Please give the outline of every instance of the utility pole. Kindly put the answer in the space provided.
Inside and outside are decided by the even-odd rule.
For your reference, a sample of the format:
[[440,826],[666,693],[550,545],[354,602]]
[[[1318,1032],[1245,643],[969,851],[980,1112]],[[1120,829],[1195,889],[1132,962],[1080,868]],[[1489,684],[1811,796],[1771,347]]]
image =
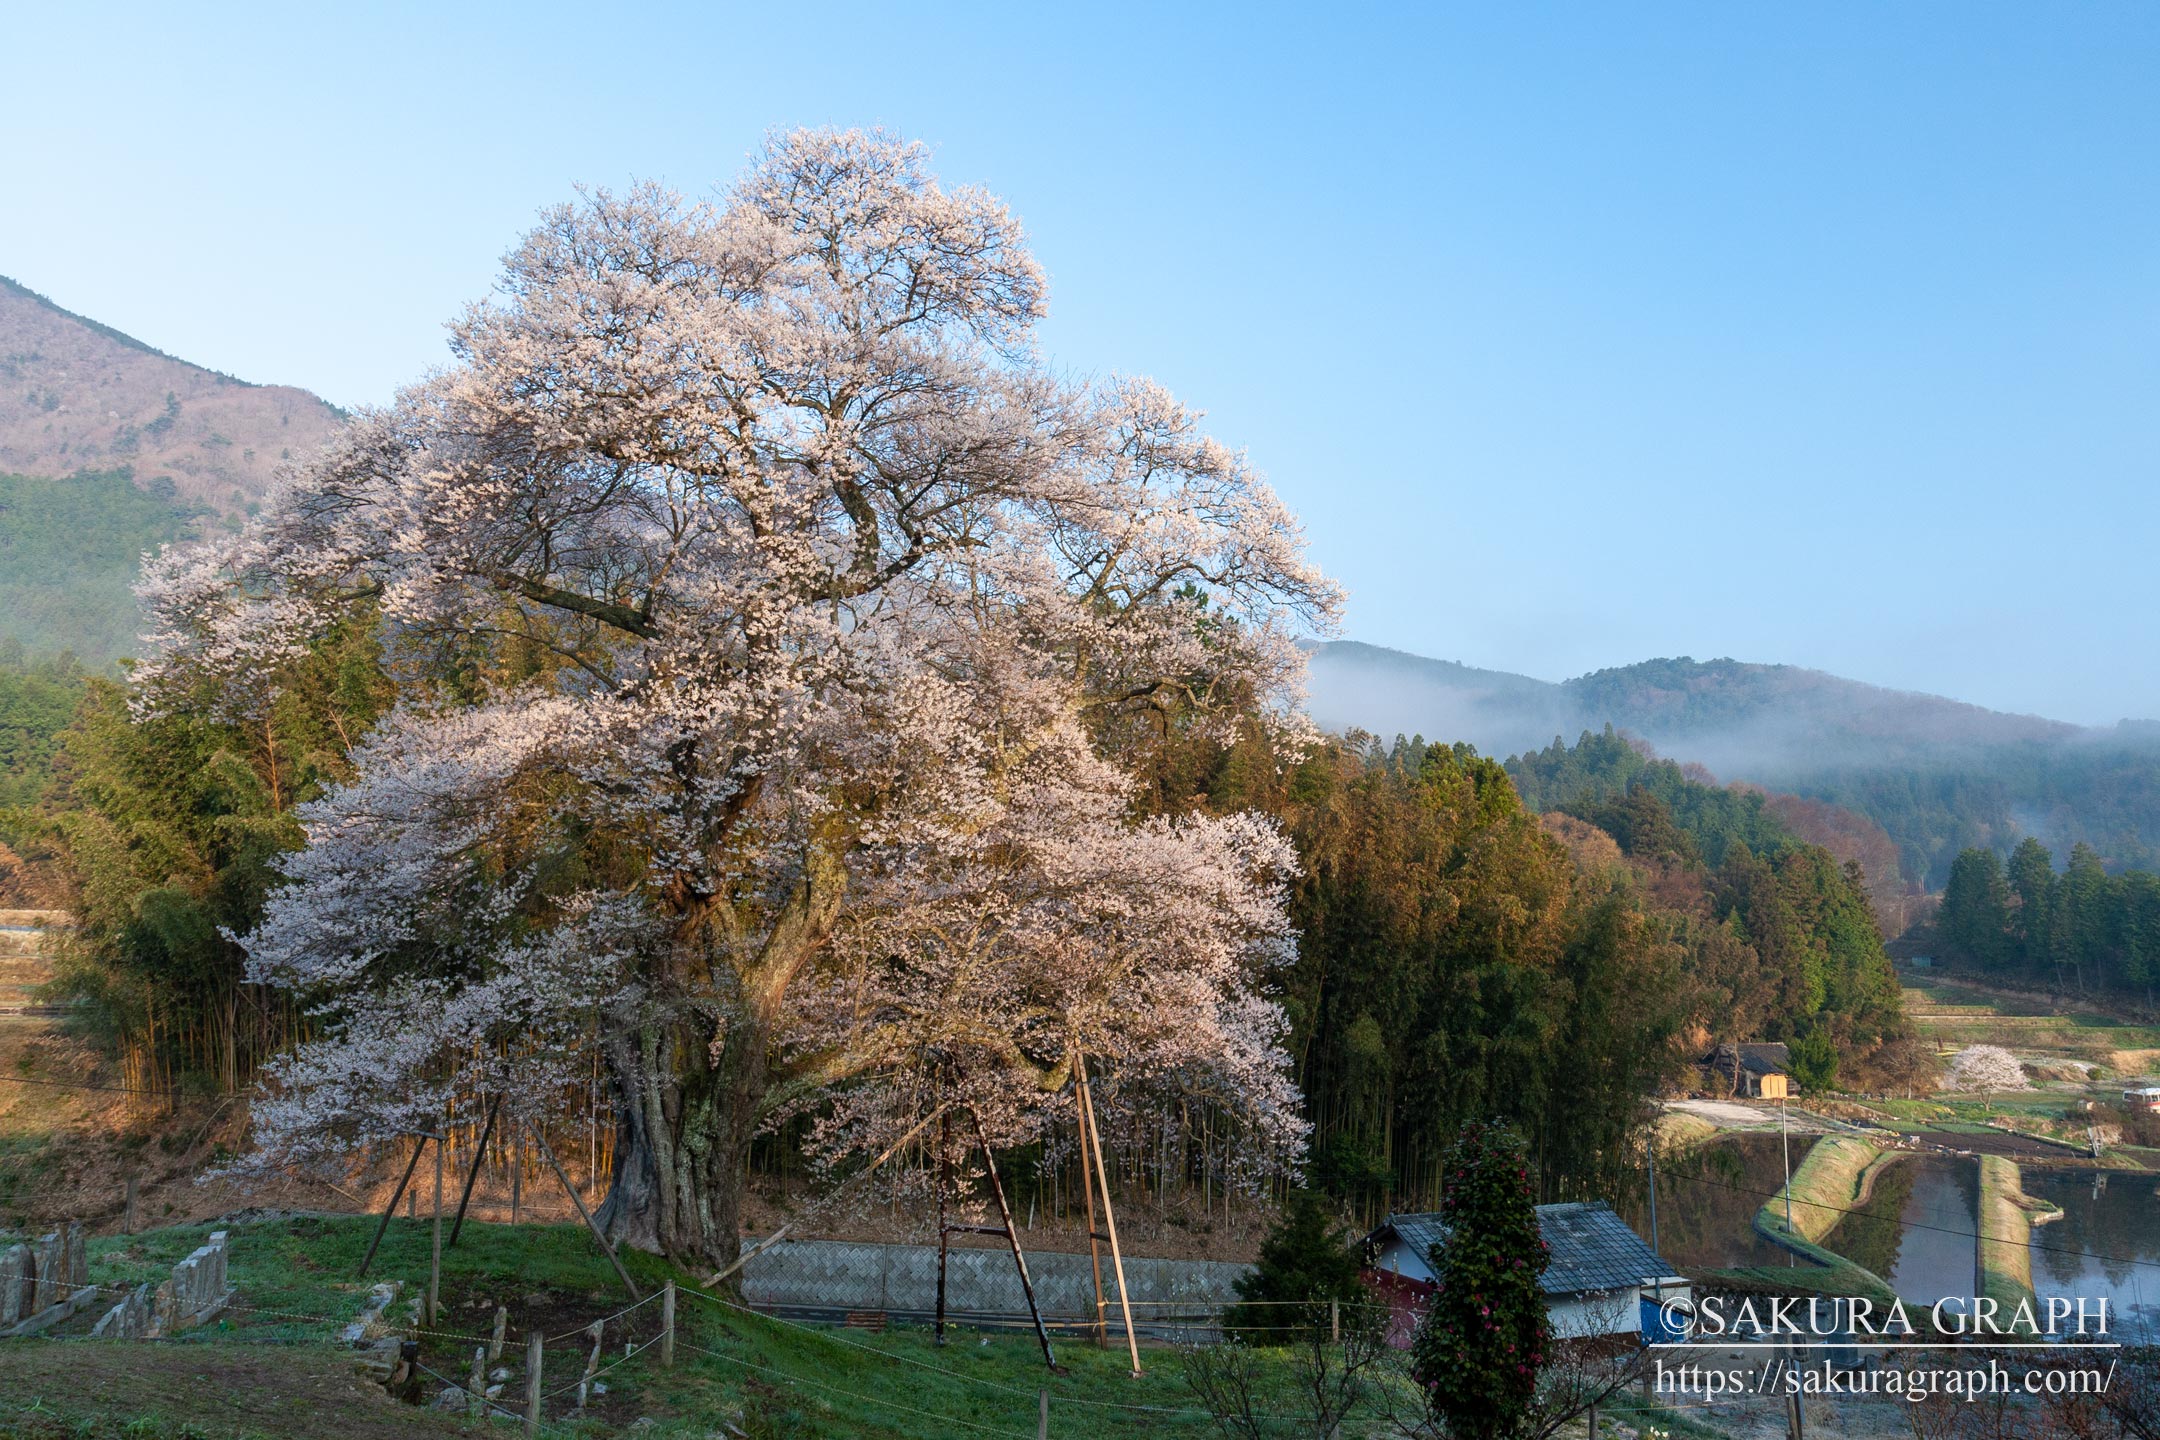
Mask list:
[[[1658,1120],[1654,1117],[1646,1133],[1649,1226],[1651,1230],[1650,1245],[1653,1256],[1661,1257],[1659,1243],[1655,1157],[1655,1133]],[[1660,1316],[1660,1334],[1663,1328],[1662,1291],[1664,1265],[1660,1257],[1657,1275],[1653,1277],[1653,1303],[1658,1307]],[[1591,1427],[1594,1440],[1595,1422],[1594,1412]]]
[[[1785,1181],[1784,1185],[1785,1219],[1788,1240],[1795,1238],[1792,1215],[1791,1176],[1789,1140],[1789,1129],[1786,1098],[1780,1097],[1781,1135]],[[1797,1267],[1797,1252],[1788,1245],[1788,1267]]]

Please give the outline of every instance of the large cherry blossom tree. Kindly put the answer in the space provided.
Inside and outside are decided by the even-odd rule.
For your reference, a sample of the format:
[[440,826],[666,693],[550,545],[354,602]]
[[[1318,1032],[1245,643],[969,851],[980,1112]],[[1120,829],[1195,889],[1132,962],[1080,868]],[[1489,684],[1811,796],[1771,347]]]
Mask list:
[[1296,521],[1248,465],[1152,382],[1063,380],[1033,350],[1045,285],[1013,216],[987,193],[939,186],[919,147],[872,133],[782,135],[712,204],[646,187],[558,208],[509,256],[498,296],[453,325],[454,364],[355,422],[236,536],[160,557],[142,583],[160,657],[142,671],[145,705],[263,706],[277,668],[342,619],[377,614],[406,698],[351,754],[354,779],[304,809],[307,837],[247,946],[252,977],[301,991],[322,1015],[323,1034],[280,1063],[254,1113],[264,1156],[331,1157],[498,1097],[530,1115],[598,1037],[621,1129],[604,1224],[617,1239],[725,1264],[736,1252],[748,1142],[772,1116],[829,1098],[825,1139],[840,1151],[875,1130],[880,1078],[929,1053],[962,1058],[972,1095],[1011,1134],[1048,1110],[1082,1052],[1134,1082],[1202,1083],[1246,1106],[1267,1136],[1294,1146],[1297,1126],[1264,971],[1286,954],[1284,841],[1256,817],[1136,819],[1123,759],[1152,727],[1260,714],[1292,733],[1302,634],[1332,624],[1337,592],[1305,559]]

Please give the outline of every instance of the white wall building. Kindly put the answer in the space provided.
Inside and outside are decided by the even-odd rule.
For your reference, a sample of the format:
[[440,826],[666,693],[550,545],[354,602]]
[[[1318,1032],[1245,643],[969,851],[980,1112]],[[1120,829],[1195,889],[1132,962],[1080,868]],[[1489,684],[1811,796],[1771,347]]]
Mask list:
[[[1553,1334],[1564,1337],[1647,1333],[1646,1305],[1654,1313],[1658,1301],[1691,1302],[1690,1282],[1659,1257],[1605,1202],[1569,1202],[1535,1207],[1540,1231],[1551,1254],[1542,1279]],[[1438,1213],[1392,1214],[1366,1238],[1369,1271],[1379,1272],[1386,1290],[1397,1295],[1429,1294],[1436,1277],[1429,1258],[1435,1246],[1444,1244],[1448,1232]]]

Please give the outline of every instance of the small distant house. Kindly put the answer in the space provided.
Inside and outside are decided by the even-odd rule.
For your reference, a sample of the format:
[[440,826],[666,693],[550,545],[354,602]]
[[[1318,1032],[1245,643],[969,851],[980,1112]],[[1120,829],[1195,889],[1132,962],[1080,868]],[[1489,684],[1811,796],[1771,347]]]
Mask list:
[[2160,1086],[2149,1086],[2123,1090],[2123,1101],[2125,1109],[2153,1113],[2160,1113]]
[[[1605,1202],[1571,1202],[1536,1206],[1539,1231],[1551,1254],[1541,1282],[1554,1335],[1571,1338],[1625,1334],[1674,1339],[1660,1329],[1659,1311],[1663,1301],[1691,1304],[1690,1282],[1659,1257]],[[1391,1304],[1390,1342],[1407,1347],[1419,1312],[1434,1292],[1436,1277],[1429,1257],[1449,1232],[1437,1213],[1392,1214],[1366,1237],[1366,1284]]]
[[1719,1044],[1699,1062],[1711,1081],[1713,1089],[1728,1090],[1736,1096],[1758,1099],[1777,1100],[1790,1098],[1792,1091],[1789,1078],[1789,1051],[1785,1043]]

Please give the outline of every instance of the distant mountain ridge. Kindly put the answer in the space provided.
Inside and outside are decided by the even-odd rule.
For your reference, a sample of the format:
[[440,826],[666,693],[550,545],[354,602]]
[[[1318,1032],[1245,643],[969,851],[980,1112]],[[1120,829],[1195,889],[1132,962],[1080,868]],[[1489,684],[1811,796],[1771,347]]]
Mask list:
[[2062,741],[2093,732],[2067,722],[2002,712],[1940,696],[1877,686],[1797,666],[1687,657],[1663,658],[1603,669],[1557,683],[1350,641],[1317,644],[1310,653],[1314,718],[1333,729],[1353,725],[1383,734],[1430,721],[1430,716],[1459,717],[1449,738],[1467,739],[1492,753],[1543,745],[1555,735],[1612,722],[1653,740],[1725,737],[1737,727],[1758,729],[1769,719],[1801,735],[1814,730],[1824,739],[1871,738],[1884,745],[1975,746]]
[[207,523],[231,523],[266,490],[277,467],[320,446],[344,422],[341,412],[301,388],[251,384],[172,357],[117,329],[66,310],[11,280],[0,278],[0,642],[15,641],[34,655],[70,651],[92,667],[138,651],[139,615],[130,588],[142,555]]
[[0,473],[55,479],[79,473],[127,470],[145,490],[231,513],[263,495],[277,466],[317,447],[342,424],[342,413],[303,388],[252,384],[173,357],[112,327],[76,314],[13,281],[0,276]]
[[2023,834],[2036,834],[2061,851],[2082,839],[2118,865],[2160,862],[2160,725],[2138,720],[2094,730],[2036,716],[2010,715],[1938,696],[1875,686],[1795,666],[1677,657],[1606,669],[1558,683],[1436,660],[1355,642],[1330,642],[1311,651],[1309,712],[1323,727],[1471,743],[1502,759],[1610,725],[1642,738],[1665,757],[1702,764],[1724,780],[1741,779],[1846,806],[1876,820],[1898,841],[1908,876],[1939,884],[1956,849],[1972,843],[2006,848]]

